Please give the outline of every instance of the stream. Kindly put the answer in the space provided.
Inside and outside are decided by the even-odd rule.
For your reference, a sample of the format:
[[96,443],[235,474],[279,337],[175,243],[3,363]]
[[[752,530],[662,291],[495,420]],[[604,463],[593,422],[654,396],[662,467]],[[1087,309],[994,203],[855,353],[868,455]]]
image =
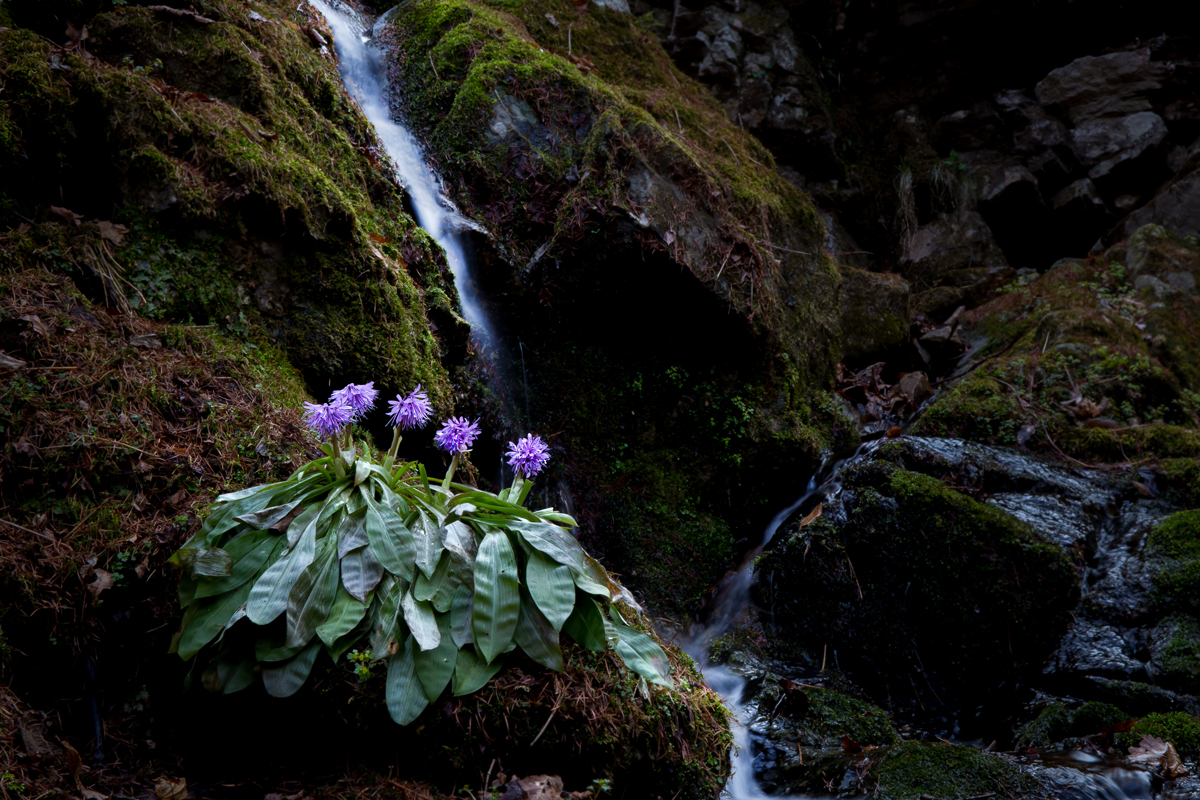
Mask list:
[[[407,189],[420,224],[444,250],[458,288],[464,315],[475,337],[489,342],[493,329],[476,291],[465,232],[472,227],[449,202],[414,136],[392,118],[388,102],[389,88],[384,54],[373,43],[373,36],[386,21],[387,14],[370,26],[334,0],[308,0],[327,20],[333,33],[339,68],[347,89],[373,125],[396,170],[396,178]],[[745,699],[748,677],[726,667],[708,663],[707,654],[712,641],[735,626],[751,609],[754,562],[779,529],[797,515],[836,498],[841,489],[840,476],[845,469],[869,457],[881,445],[879,440],[863,444],[851,455],[824,463],[797,499],[778,513],[764,529],[760,541],[719,587],[705,623],[692,631],[684,647],[702,667],[707,683],[729,703],[741,724],[735,725],[734,771],[726,792],[734,800],[760,800],[767,797],[818,796],[769,793],[761,784],[757,760],[761,753],[751,727],[755,711]],[[1146,800],[1184,795],[1155,794],[1149,772],[1121,764],[1106,763],[1080,752],[1032,761],[1025,767],[1056,788],[1058,796],[1075,800]],[[1132,523],[1124,524],[1114,514],[1087,512],[1100,521],[1080,523],[1092,527],[1095,553],[1085,584],[1085,592],[1103,588],[1105,576],[1121,568],[1130,538],[1139,529]],[[1014,494],[993,499],[995,505],[1028,522],[1045,522],[1037,517],[1058,514],[1061,519],[1086,516],[1083,506],[1064,510],[1058,500]],[[931,450],[951,451],[964,445],[952,441],[926,440]],[[1093,490],[1080,478],[1083,492]]]

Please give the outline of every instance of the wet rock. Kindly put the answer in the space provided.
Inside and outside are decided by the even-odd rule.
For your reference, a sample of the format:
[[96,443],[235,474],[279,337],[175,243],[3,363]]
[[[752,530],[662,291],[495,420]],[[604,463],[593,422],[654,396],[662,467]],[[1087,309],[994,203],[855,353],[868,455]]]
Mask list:
[[1004,145],[1005,134],[1001,118],[990,102],[983,101],[967,109],[960,110],[947,115],[938,120],[935,127],[935,138],[940,152],[955,150],[960,152],[984,149],[993,149]]
[[1192,156],[1170,181],[1160,189],[1146,205],[1130,214],[1118,227],[1118,231],[1127,236],[1132,235],[1138,228],[1151,223],[1158,224],[1181,236],[1200,236],[1200,156]]
[[878,784],[873,796],[885,800],[914,800],[925,797],[973,797],[999,795],[1010,797],[1037,794],[1041,788],[1036,780],[1020,770],[1015,764],[998,755],[984,753],[969,746],[943,743],[906,742],[890,749],[881,759],[871,764],[871,776]]
[[1196,697],[1177,693],[1161,687],[1139,682],[1124,680],[1116,680],[1099,676],[1090,676],[1082,686],[1082,690],[1093,699],[1109,703],[1125,710],[1133,716],[1143,716],[1151,713],[1183,710],[1189,713],[1200,713],[1200,702]]
[[1166,71],[1164,66],[1151,60],[1151,53],[1147,47],[1138,50],[1118,52],[1100,56],[1085,56],[1052,71],[1036,85],[1036,94],[1040,103],[1061,107],[1076,126],[1103,118],[1113,118],[1150,110],[1151,106],[1148,95],[1161,87]]
[[1099,622],[1081,619],[1076,621],[1060,643],[1058,649],[1044,670],[1047,675],[1058,675],[1069,674],[1073,677],[1084,674],[1096,674],[1119,679],[1127,679],[1145,676],[1144,666],[1135,656],[1135,649],[1116,627]]
[[[815,649],[826,646],[837,654],[841,668],[872,696],[888,697],[894,705],[915,696],[937,704],[935,697],[968,696],[995,680],[1039,667],[1058,639],[1078,594],[1071,558],[1041,534],[996,509],[949,488],[932,473],[965,487],[978,485],[971,470],[989,470],[987,463],[956,468],[917,439],[887,443],[843,473],[840,491],[826,499],[822,516],[808,525],[779,534],[758,564],[761,606],[772,609],[781,633]],[[1011,642],[1006,630],[1022,630]],[[1038,470],[1032,464],[1026,472],[1032,478]]]
[[1070,243],[1064,246],[1065,251],[1084,252],[1102,236],[1109,223],[1111,215],[1091,179],[1082,178],[1072,183],[1053,196],[1051,203],[1053,210],[1053,224],[1070,232]]
[[1200,278],[1200,250],[1159,225],[1148,225],[1138,229],[1131,237],[1126,247],[1126,267],[1137,289],[1155,285],[1146,279],[1152,278],[1170,287],[1176,291],[1196,294]]
[[840,270],[842,278],[841,299],[842,357],[851,361],[872,354],[884,353],[904,346],[909,339],[909,286],[899,275],[871,272],[843,266]]
[[544,148],[548,143],[549,131],[541,122],[529,103],[506,94],[498,98],[487,126],[487,141],[490,146],[497,147],[511,146],[515,138],[530,148]]

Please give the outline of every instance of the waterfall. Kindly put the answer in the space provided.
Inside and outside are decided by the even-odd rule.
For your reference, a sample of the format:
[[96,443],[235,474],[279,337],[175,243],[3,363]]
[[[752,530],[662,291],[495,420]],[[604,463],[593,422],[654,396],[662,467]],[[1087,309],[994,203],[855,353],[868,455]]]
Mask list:
[[308,0],[325,17],[333,34],[339,69],[347,90],[356,101],[371,124],[396,170],[396,176],[409,194],[420,226],[430,234],[444,251],[459,293],[462,310],[476,340],[486,344],[493,342],[493,329],[481,304],[472,277],[465,237],[471,224],[461,216],[441,190],[441,184],[426,161],[419,145],[412,133],[393,119],[388,102],[389,82],[384,54],[374,42],[374,32],[387,20],[384,14],[371,29],[353,10],[343,8],[334,0]]

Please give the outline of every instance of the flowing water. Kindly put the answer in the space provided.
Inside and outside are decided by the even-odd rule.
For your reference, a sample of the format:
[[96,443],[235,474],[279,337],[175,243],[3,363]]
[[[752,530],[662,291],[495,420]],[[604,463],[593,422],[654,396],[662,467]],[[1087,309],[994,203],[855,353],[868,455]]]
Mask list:
[[[330,23],[340,70],[347,89],[369,119],[395,168],[398,181],[406,188],[421,226],[443,247],[458,289],[463,312],[477,341],[491,343],[493,329],[485,313],[472,278],[466,231],[472,228],[442,192],[440,182],[424,158],[420,145],[409,131],[393,119],[388,102],[389,86],[385,56],[375,42],[375,35],[386,20],[386,15],[370,26],[355,11],[334,0],[308,0]],[[749,611],[754,561],[782,525],[793,516],[835,496],[840,489],[839,476],[844,469],[869,456],[879,443],[870,441],[847,458],[822,465],[799,498],[777,514],[765,528],[759,544],[747,554],[740,567],[723,582],[714,598],[707,623],[692,635],[684,647],[701,664],[708,684],[730,704],[741,724],[735,726],[734,772],[726,791],[733,800],[763,800],[771,796],[759,785],[753,766],[754,748],[748,727],[749,713],[742,701],[747,679],[731,670],[706,663],[710,643],[737,623]],[[1062,788],[1061,796],[1073,800],[1148,800],[1154,796],[1148,772],[1109,765],[1090,764],[1081,753],[1078,758],[1039,763],[1032,769]]]
[[415,137],[404,127],[393,119],[388,101],[389,87],[386,62],[382,50],[375,42],[375,35],[386,20],[386,14],[370,26],[354,11],[333,0],[310,0],[310,4],[325,17],[333,34],[339,69],[346,87],[374,128],[379,139],[395,167],[397,179],[407,190],[420,225],[434,238],[444,251],[458,290],[464,317],[471,326],[473,336],[486,345],[493,341],[493,329],[482,306],[473,278],[469,247],[465,233],[475,227],[459,214],[442,190],[440,181],[429,166]]

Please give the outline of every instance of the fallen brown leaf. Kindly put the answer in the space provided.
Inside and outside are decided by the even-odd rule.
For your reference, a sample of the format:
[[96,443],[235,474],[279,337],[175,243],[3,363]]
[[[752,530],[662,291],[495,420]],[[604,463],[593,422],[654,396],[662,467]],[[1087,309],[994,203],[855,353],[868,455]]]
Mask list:
[[22,315],[17,319],[28,322],[36,333],[42,337],[49,338],[50,334],[49,329],[39,316],[30,314],[31,315]]
[[65,222],[76,226],[80,226],[83,220],[83,216],[75,213],[66,208],[54,206],[50,206],[50,213],[58,217]]
[[124,236],[128,233],[128,229],[125,225],[115,224],[109,221],[98,221],[97,225],[99,229],[101,238],[117,246],[122,244]]
[[161,800],[183,800],[187,795],[187,786],[186,779],[182,778],[173,779],[165,776],[158,779],[155,783],[155,795]]
[[809,524],[821,516],[823,509],[823,505],[819,502],[800,522],[799,527],[803,527]]

